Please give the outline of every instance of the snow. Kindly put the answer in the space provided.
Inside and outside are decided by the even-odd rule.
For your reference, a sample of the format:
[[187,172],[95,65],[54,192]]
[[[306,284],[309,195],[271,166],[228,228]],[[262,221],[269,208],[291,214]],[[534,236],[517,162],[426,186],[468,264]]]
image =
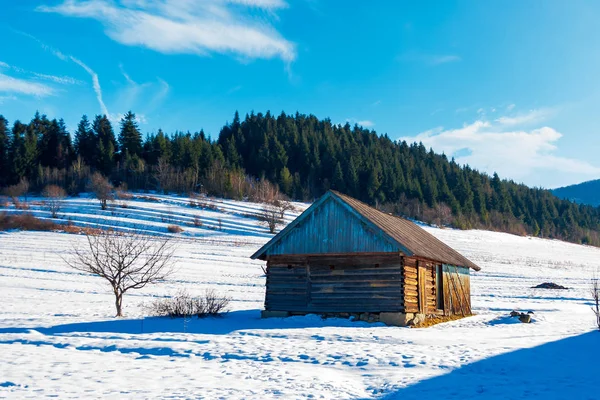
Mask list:
[[[248,399],[287,398],[362,399],[461,398],[596,398],[600,333],[595,332],[588,281],[598,269],[600,250],[592,247],[485,231],[424,228],[480,265],[483,271],[472,273],[472,300],[475,316],[422,329],[401,328],[339,319],[323,319],[314,315],[281,319],[260,319],[265,283],[261,262],[249,260],[249,256],[272,236],[255,220],[261,205],[244,202],[211,199],[211,209],[191,207],[187,198],[152,194],[153,201],[141,198],[127,201],[127,208],[117,206],[103,212],[92,198],[69,199],[59,217],[81,226],[116,226],[120,229],[141,229],[156,235],[165,235],[169,224],[182,226],[177,253],[176,273],[170,281],[126,294],[124,304],[125,319],[113,319],[113,297],[103,280],[67,268],[63,260],[85,237],[57,232],[3,232],[0,238],[0,398],[167,398]],[[145,317],[143,305],[158,297],[170,295],[183,288],[200,295],[208,287],[232,298],[231,311],[222,318],[172,319]],[[514,309],[535,312],[532,324],[523,324],[507,316]],[[537,284],[549,281],[566,286],[568,290],[531,289]],[[32,205],[32,212],[41,217],[50,217],[39,205]],[[308,205],[296,203],[297,211],[286,216],[288,222]],[[204,222],[201,228],[193,225],[195,215]]]

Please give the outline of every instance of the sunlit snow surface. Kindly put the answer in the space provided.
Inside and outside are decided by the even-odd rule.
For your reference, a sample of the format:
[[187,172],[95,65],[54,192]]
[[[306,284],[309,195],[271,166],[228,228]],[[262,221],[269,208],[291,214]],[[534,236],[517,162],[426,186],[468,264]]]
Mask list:
[[[268,398],[384,399],[487,398],[600,399],[595,387],[600,376],[600,333],[594,331],[594,318],[590,308],[589,281],[600,265],[600,249],[566,243],[490,232],[424,228],[483,267],[481,272],[472,274],[472,301],[476,316],[424,329],[401,328],[337,319],[323,320],[316,316],[260,320],[265,280],[260,262],[250,261],[249,256],[272,236],[255,220],[261,206],[243,202],[212,200],[212,209],[190,207],[188,198],[152,195],[161,201],[129,200],[127,209],[117,205],[104,213],[93,199],[70,199],[59,216],[77,225],[117,225],[119,229],[141,229],[153,234],[166,234],[166,226],[176,224],[184,228],[176,255],[177,271],[169,282],[128,293],[124,301],[126,319],[113,319],[113,300],[108,287],[103,280],[67,268],[63,260],[84,237],[72,234],[41,232],[0,232],[0,398],[90,398],[133,399],[154,398],[261,399]],[[231,312],[221,319],[176,319],[144,318],[143,304],[183,289],[199,294],[209,287],[232,298]],[[535,312],[533,324],[522,324],[506,317],[514,308]],[[530,288],[547,280],[572,288],[566,291]],[[31,210],[40,217],[49,216],[35,204]],[[307,205],[297,204],[298,212],[287,215],[288,222]],[[194,227],[196,214],[204,226]]]

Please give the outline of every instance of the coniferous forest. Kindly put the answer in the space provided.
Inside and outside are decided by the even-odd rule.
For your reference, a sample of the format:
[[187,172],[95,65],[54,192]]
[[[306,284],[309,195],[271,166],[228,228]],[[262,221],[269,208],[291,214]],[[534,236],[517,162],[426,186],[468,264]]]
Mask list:
[[425,148],[422,144],[399,142],[358,126],[332,124],[330,120],[302,114],[273,116],[270,112],[246,115],[242,121],[236,111],[232,122],[223,126],[217,139],[207,137],[204,132],[158,132],[143,135],[133,113],[129,111],[115,127],[106,116],[98,115],[91,120],[84,115],[73,133],[68,131],[63,120],[50,119],[37,113],[29,123],[11,122],[0,115],[0,187],[6,188],[26,181],[30,191],[39,192],[48,184],[60,185],[73,195],[86,190],[92,172],[99,172],[110,179],[113,184],[133,190],[153,190],[176,193],[202,192],[217,196],[243,199],[257,186],[266,184],[292,199],[311,201],[329,189],[336,189],[388,212],[437,224],[454,226],[461,229],[478,228],[567,240],[600,246],[600,208],[577,204],[555,197],[549,190],[534,188],[485,174]]

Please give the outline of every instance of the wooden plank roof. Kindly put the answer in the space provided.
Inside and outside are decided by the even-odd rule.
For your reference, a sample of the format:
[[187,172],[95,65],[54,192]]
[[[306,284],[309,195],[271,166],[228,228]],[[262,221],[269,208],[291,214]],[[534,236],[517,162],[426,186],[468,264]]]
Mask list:
[[481,270],[478,266],[449,246],[413,222],[406,219],[388,214],[380,211],[362,202],[351,197],[335,191],[331,191],[334,195],[347,204],[360,214],[377,226],[395,240],[401,244],[411,252],[413,256],[421,257],[453,265],[469,267],[475,270]]
[[468,267],[477,271],[481,270],[478,266],[444,243],[411,221],[382,212],[360,201],[336,191],[330,190],[303,213],[286,227],[253,255],[253,259],[259,258],[266,253],[269,248],[284,237],[298,224],[327,199],[331,198],[350,208],[355,214],[359,218],[382,231],[385,235],[398,244],[399,248],[408,256],[414,256],[453,265]]

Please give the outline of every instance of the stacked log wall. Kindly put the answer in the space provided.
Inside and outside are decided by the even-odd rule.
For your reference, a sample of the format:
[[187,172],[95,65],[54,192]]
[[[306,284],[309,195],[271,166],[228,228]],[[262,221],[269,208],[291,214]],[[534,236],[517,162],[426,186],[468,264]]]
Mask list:
[[403,257],[404,283],[404,304],[405,312],[410,313],[419,313],[419,303],[418,280],[418,273],[417,260],[409,257]]
[[397,253],[390,255],[356,256],[295,256],[291,257],[275,256],[269,260],[267,272],[267,288],[265,304],[265,310],[314,313],[391,312],[404,312],[404,279],[401,258]]

